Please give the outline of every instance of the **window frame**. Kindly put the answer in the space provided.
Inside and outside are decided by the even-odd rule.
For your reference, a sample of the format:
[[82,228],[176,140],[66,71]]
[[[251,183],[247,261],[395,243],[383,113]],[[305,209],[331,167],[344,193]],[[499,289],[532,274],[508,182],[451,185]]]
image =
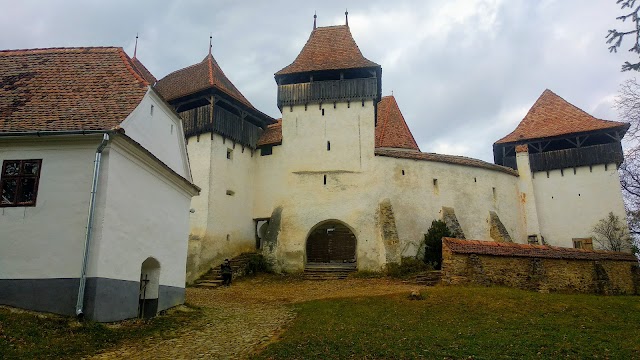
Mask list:
[[[4,181],[8,179],[17,179],[15,201],[16,202],[8,204],[3,204],[0,198],[0,208],[11,207],[35,207],[37,202],[39,184],[42,168],[42,159],[24,159],[20,160],[8,159],[2,161],[2,166],[0,169],[0,195],[1,197]],[[22,179],[35,179],[34,186],[34,193],[33,200],[28,202],[18,202],[18,198],[20,197],[22,189]],[[29,162],[38,164],[38,171],[33,175],[25,175],[23,172],[23,164]],[[19,162],[19,170],[18,175],[5,175],[6,168],[9,163],[13,163],[15,162]]]

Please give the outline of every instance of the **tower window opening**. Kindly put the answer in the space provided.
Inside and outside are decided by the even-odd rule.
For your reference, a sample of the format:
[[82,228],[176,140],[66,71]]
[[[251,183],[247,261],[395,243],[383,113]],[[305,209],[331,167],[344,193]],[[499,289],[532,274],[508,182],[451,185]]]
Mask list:
[[330,141],[327,141],[327,151],[330,151],[331,150],[331,146]]
[[230,160],[232,160],[233,156],[233,150],[229,148],[227,148],[226,158]]
[[492,193],[494,201],[497,199],[497,195],[496,188],[494,187],[492,187]]
[[323,108],[322,110],[322,116],[326,115],[325,114],[325,110]]
[[323,182],[325,186],[327,183],[327,175],[324,175],[323,178]]
[[405,175],[405,171],[404,168],[402,171],[402,175]]

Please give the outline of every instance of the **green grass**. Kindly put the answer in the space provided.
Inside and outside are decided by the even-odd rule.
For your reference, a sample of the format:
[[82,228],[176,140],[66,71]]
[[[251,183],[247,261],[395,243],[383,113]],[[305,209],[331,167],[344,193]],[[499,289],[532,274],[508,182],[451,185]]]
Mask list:
[[427,299],[421,301],[409,301],[406,295],[381,297],[314,301],[297,305],[298,316],[278,341],[267,347],[256,359],[393,359],[412,358],[445,359],[606,359],[640,359],[640,298],[628,296],[608,297],[589,295],[542,294],[506,288],[436,287],[423,292]]
[[12,313],[8,309],[0,308],[0,359],[76,359],[84,355],[93,354],[100,350],[114,346],[126,340],[152,336],[161,338],[170,335],[172,331],[193,321],[199,315],[199,310],[187,311],[170,311],[169,315],[159,316],[149,320],[131,320],[122,322],[115,325],[108,325],[91,322],[79,323],[71,318],[52,316],[43,317],[29,313]]

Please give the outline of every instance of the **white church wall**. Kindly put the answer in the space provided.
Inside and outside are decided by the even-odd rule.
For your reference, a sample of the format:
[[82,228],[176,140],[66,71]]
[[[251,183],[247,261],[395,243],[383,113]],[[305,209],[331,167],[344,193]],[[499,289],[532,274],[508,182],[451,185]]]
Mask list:
[[185,140],[181,120],[159,96],[154,90],[149,89],[140,103],[121,124],[127,135],[152,153],[159,159],[181,176],[189,180],[191,176],[185,150]]
[[454,208],[457,218],[467,239],[492,240],[490,236],[489,212],[495,210],[514,242],[526,242],[526,233],[522,225],[518,196],[517,177],[506,173],[481,168],[427,161],[420,161],[377,156],[374,176],[383,188],[380,192],[382,197],[389,197],[393,206],[398,232],[404,256],[412,256],[430,226],[432,221],[442,219],[442,206]]
[[0,279],[25,279],[76,278],[80,275],[91,185],[94,156],[97,147],[101,140],[101,135],[76,137],[50,137],[34,139],[21,138],[17,140],[3,139],[0,145],[0,165],[5,160],[43,159],[38,189],[36,205],[31,207],[0,207]]
[[[202,193],[199,199],[194,199],[192,206],[195,211],[191,220],[192,234],[189,247],[190,260],[187,269],[187,281],[193,281],[213,265],[219,263],[226,257],[231,257],[247,251],[255,250],[255,234],[253,218],[254,177],[255,159],[258,153],[222,137],[217,134],[208,133],[200,135],[199,140],[195,136],[189,138],[187,148],[190,158],[191,165],[194,169],[194,184],[202,188],[208,188],[207,193]],[[227,158],[228,151],[231,158]]]
[[592,229],[600,219],[605,218],[610,211],[619,216],[621,220],[626,222],[625,212],[616,165],[612,163],[607,165],[600,165],[577,167],[574,175],[574,169],[552,170],[548,172],[534,172],[533,182],[542,237],[551,245],[567,247],[573,247],[573,238],[585,238],[593,236]]
[[160,264],[160,285],[183,288],[185,284],[185,272],[189,226],[189,212],[191,196],[184,187],[171,181],[167,176],[168,172],[159,170],[141,151],[120,139],[113,139],[106,154],[106,165],[102,171],[98,196],[99,209],[95,219],[101,223],[97,228],[98,233],[93,243],[87,276],[139,282],[142,263],[149,257],[155,258]]

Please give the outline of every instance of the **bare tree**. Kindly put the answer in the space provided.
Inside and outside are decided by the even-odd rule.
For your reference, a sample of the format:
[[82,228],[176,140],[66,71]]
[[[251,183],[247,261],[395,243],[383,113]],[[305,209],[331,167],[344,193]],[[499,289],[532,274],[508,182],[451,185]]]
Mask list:
[[632,239],[627,228],[617,215],[616,216],[611,211],[606,218],[602,219],[593,227],[592,231],[594,235],[594,240],[600,245],[599,247],[605,250],[616,251],[625,251],[636,250]]
[[615,106],[619,112],[619,116],[630,123],[630,127],[625,136],[629,145],[625,152],[625,158],[619,169],[621,184],[623,191],[628,223],[632,234],[637,237],[640,236],[640,83],[635,79],[629,79],[622,84],[616,100]]
[[[628,51],[640,54],[640,17],[639,19],[640,4],[636,5],[637,0],[617,0],[616,4],[620,5],[622,10],[628,13],[615,18],[624,22],[630,18],[632,23],[633,23],[628,31],[619,31],[616,29],[609,30],[607,37],[607,44],[612,44],[609,48],[609,52],[616,52],[621,46],[624,38],[628,36],[635,37],[633,45]],[[640,71],[640,62],[632,63],[627,61],[622,66],[622,71],[626,71],[633,70]]]

